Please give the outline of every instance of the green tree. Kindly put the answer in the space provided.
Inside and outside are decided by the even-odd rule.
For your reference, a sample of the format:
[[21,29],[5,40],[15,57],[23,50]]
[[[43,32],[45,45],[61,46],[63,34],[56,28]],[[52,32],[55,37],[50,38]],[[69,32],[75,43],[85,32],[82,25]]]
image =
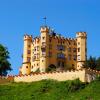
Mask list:
[[95,57],[90,56],[89,59],[88,58],[84,65],[85,69],[86,68],[96,69],[97,65],[97,62]]
[[100,70],[100,57],[98,57],[97,60],[97,65],[96,69],[99,70]]
[[0,75],[5,75],[3,76],[7,75],[8,71],[9,71],[13,70],[11,69],[11,65],[8,59],[10,58],[9,55],[9,53],[6,47],[4,47],[1,43],[0,46]]

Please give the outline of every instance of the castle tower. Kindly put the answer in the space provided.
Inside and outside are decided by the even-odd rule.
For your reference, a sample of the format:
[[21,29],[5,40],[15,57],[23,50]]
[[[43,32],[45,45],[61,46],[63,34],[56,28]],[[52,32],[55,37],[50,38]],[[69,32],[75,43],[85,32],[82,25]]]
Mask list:
[[78,32],[76,33],[77,43],[77,69],[81,69],[82,68],[85,61],[86,61],[87,55],[87,45],[86,40],[87,42],[87,36],[86,32]]
[[49,48],[48,49],[49,39],[49,28],[46,26],[42,26],[40,29],[41,37],[40,48],[41,46],[40,55],[40,72],[45,72],[47,67],[48,67],[48,56],[49,52],[48,54]]
[[31,48],[32,36],[28,35],[24,35],[24,43],[23,56],[23,64],[21,70],[22,74],[30,74],[31,70],[31,62],[30,64],[31,58]]

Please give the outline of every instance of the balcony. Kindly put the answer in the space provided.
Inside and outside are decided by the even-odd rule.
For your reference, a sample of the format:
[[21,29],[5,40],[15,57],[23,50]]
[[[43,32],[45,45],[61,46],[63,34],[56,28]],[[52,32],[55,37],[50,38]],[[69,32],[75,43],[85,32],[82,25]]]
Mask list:
[[66,58],[64,54],[62,53],[58,53],[57,55],[57,59],[60,59],[65,60]]

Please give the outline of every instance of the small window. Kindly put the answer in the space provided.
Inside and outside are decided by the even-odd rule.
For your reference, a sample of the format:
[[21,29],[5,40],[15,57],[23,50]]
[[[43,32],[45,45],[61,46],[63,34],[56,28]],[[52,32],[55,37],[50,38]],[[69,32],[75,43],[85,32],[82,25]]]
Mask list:
[[74,64],[72,64],[72,67],[74,67]]
[[77,58],[77,60],[80,60],[80,55],[78,55]]
[[28,45],[28,49],[29,48],[32,46]]
[[33,67],[34,66],[30,67],[33,68]]
[[71,45],[70,41],[69,44],[70,45]]
[[38,62],[37,65],[38,67]]
[[73,52],[76,52],[76,48],[73,48]]
[[62,62],[62,66],[63,68],[65,64],[63,63],[65,62]]
[[80,45],[80,42],[78,42],[78,45]]
[[34,47],[34,51],[36,51],[36,47]]
[[30,57],[27,57],[27,61],[30,62]]
[[42,42],[42,45],[46,45],[46,42]]
[[39,46],[37,46],[37,51],[39,51]]
[[49,45],[49,49],[52,49],[52,45],[50,43]]
[[28,66],[25,67],[28,68]]
[[43,41],[45,38],[46,37],[42,37]]
[[73,61],[74,59],[76,62],[77,56],[75,54],[73,57]]
[[68,59],[70,62],[71,58],[71,55],[68,55]]
[[39,52],[37,55],[37,59],[39,59]]
[[31,51],[29,50],[26,52],[29,54],[31,54]]
[[46,49],[44,48],[42,48],[42,52],[46,52]]
[[75,45],[76,45],[75,41],[74,44]]
[[44,60],[41,61],[44,62]]
[[71,48],[68,48],[68,52],[71,52]]
[[78,52],[80,52],[80,48],[78,48]]

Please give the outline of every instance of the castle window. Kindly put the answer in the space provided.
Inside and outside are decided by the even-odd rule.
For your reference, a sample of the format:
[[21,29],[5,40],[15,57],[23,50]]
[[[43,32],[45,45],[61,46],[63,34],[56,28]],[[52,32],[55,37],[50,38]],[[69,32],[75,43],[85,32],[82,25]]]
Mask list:
[[34,51],[36,51],[36,47],[34,47]]
[[80,55],[78,55],[77,58],[77,60],[80,60]]
[[74,46],[76,44],[74,41]]
[[78,42],[78,45],[80,45],[80,42]]
[[57,50],[65,50],[65,49],[63,45],[57,45]]
[[42,45],[46,45],[46,42],[42,42]]
[[52,45],[50,43],[49,45],[49,49],[52,49]]
[[45,38],[46,37],[42,37],[43,41]]
[[63,68],[65,64],[63,63],[65,62],[62,62],[62,66]]
[[80,52],[80,48],[78,48],[78,52]]
[[71,58],[71,55],[68,55],[68,59],[70,62]]
[[74,64],[72,64],[72,67],[74,67]]
[[32,46],[28,45],[29,48]]
[[33,68],[33,67],[34,66],[30,67]]
[[38,62],[37,65],[38,67]]
[[39,42],[39,38],[37,41],[37,45]]
[[71,52],[71,48],[68,48],[68,52]]
[[73,52],[76,52],[76,48],[73,48]]
[[46,55],[46,52],[42,52],[42,55]]
[[37,59],[39,59],[39,52],[37,55]]
[[42,48],[42,52],[45,52],[47,50],[44,48]]
[[65,55],[62,53],[58,53],[57,56],[57,58],[65,58]]
[[73,61],[74,59],[76,62],[77,56],[75,54],[73,57]]
[[28,68],[28,66],[25,67]]
[[44,60],[41,61],[44,62]]
[[32,52],[29,50],[26,52],[29,54]]
[[37,46],[37,51],[39,51],[39,46]]
[[71,44],[69,41],[69,46]]
[[27,61],[30,62],[30,57],[27,57]]

